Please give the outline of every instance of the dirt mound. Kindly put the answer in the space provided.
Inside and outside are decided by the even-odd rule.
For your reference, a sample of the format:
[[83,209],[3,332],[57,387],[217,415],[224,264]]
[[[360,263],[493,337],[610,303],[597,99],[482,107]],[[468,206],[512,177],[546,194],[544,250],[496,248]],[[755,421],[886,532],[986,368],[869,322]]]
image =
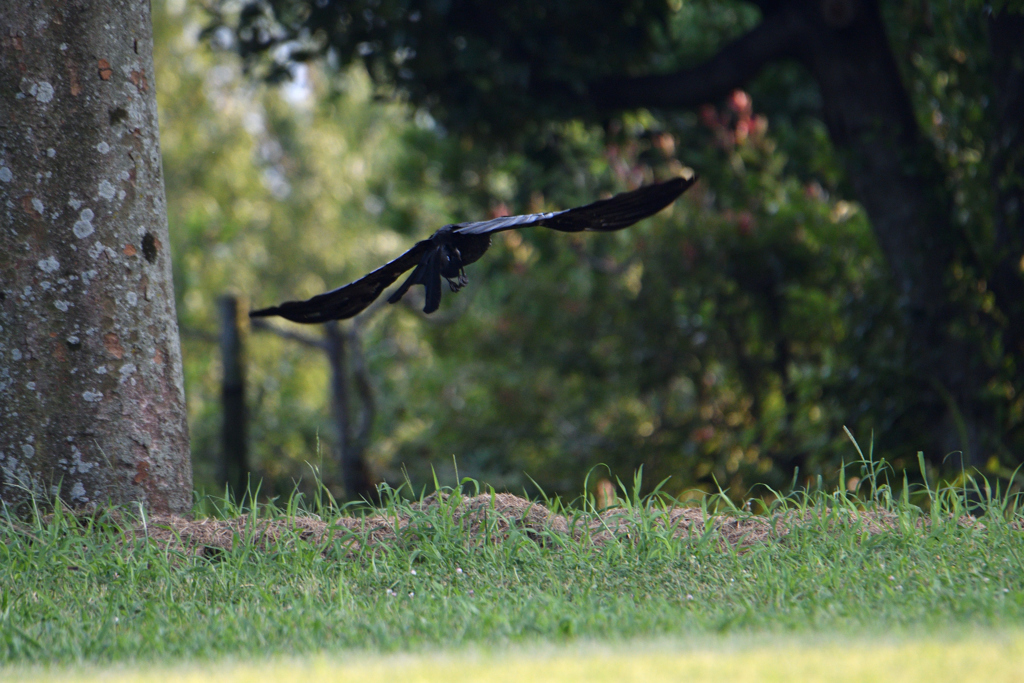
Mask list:
[[419,502],[391,514],[382,512],[364,517],[340,517],[329,522],[313,516],[273,519],[236,518],[191,520],[174,516],[151,516],[125,525],[128,538],[146,538],[176,550],[213,556],[240,543],[260,548],[296,541],[336,545],[354,552],[366,545],[414,544],[439,533],[464,533],[470,543],[500,543],[517,534],[545,546],[563,537],[603,544],[616,539],[629,542],[648,532],[661,533],[668,531],[676,538],[700,538],[711,531],[722,545],[746,546],[784,537],[797,527],[823,523],[829,525],[857,525],[870,534],[894,530],[899,523],[892,513],[839,511],[822,522],[811,512],[790,511],[770,516],[706,515],[700,508],[684,507],[649,510],[641,514],[617,507],[598,514],[556,514],[544,506],[511,494],[483,495],[453,499],[446,494],[434,494]]

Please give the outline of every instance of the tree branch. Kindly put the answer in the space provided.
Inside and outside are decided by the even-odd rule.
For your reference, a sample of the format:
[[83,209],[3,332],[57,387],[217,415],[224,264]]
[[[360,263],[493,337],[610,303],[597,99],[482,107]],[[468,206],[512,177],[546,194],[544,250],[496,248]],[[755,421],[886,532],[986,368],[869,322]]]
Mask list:
[[292,340],[309,347],[316,348],[323,351],[327,351],[328,347],[325,341],[321,338],[315,337],[298,332],[287,330],[279,327],[264,320],[254,319],[249,323],[253,329],[257,330],[270,332],[282,338]]
[[799,16],[784,7],[765,16],[759,25],[746,34],[727,45],[709,60],[695,67],[668,74],[606,79],[590,85],[591,99],[600,107],[615,109],[642,107],[688,107],[717,101],[727,96],[731,91],[744,85],[767,64],[780,59],[797,57],[800,37],[805,27]]

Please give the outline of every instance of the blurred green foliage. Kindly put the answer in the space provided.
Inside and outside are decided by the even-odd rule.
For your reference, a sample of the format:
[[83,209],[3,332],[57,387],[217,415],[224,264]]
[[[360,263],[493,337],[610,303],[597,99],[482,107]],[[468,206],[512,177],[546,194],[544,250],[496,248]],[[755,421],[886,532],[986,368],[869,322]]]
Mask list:
[[[396,482],[407,476],[419,487],[458,464],[459,472],[515,491],[535,481],[549,493],[573,493],[588,470],[601,463],[625,481],[641,463],[649,483],[671,476],[667,492],[723,487],[740,498],[759,482],[782,488],[794,475],[834,477],[840,462],[853,456],[843,425],[866,440],[876,431],[879,451],[897,463],[913,463],[923,425],[913,417],[914,385],[906,378],[902,327],[886,269],[863,211],[849,197],[842,172],[817,113],[817,94],[807,75],[795,66],[775,66],[719,107],[660,117],[645,111],[595,123],[538,120],[521,139],[496,144],[485,129],[450,130],[367,70],[390,70],[401,84],[401,64],[379,48],[367,62],[331,75],[315,65],[299,68],[292,83],[275,89],[244,78],[236,56],[198,41],[201,15],[181,1],[154,5],[163,146],[197,480],[210,486],[219,425],[215,297],[230,290],[263,305],[306,297],[355,279],[445,223],[578,205],[690,167],[703,179],[670,210],[618,234],[569,236],[542,230],[507,233],[469,273],[470,285],[427,319],[411,306],[386,306],[367,324],[363,338],[379,406],[368,460],[378,476]],[[985,231],[984,88],[971,74],[982,67],[983,37],[963,8],[906,2],[889,7],[893,38],[922,121],[958,183],[957,206],[962,221]],[[268,334],[252,334],[248,344],[252,453],[266,493],[281,492],[316,465],[332,481],[327,362],[319,354]],[[758,19],[749,4],[698,1],[669,3],[641,22],[663,28],[634,39],[666,67],[705,56]],[[1010,383],[992,389],[1006,393],[1006,424],[1021,423],[1021,406]],[[628,64],[635,53],[579,53],[583,62],[607,54]],[[499,98],[486,101],[514,118],[518,106]],[[457,101],[470,109],[484,105],[470,96]],[[519,57],[532,65],[545,47]],[[963,290],[977,294],[969,272]]]
[[[348,95],[315,104],[300,91],[278,91],[248,84],[233,56],[214,52],[198,42],[199,18],[196,8],[180,3],[156,3],[154,13],[162,138],[180,324],[182,328],[186,381],[197,483],[213,485],[213,463],[219,447],[219,359],[217,353],[217,297],[227,292],[245,297],[256,292],[263,302],[316,293],[391,256],[404,243],[396,231],[379,229],[378,215],[385,203],[378,197],[402,150],[400,133],[408,124],[402,106],[373,106],[366,76],[353,74]],[[331,437],[327,411],[328,368],[321,354],[269,334],[249,338],[248,357],[252,450],[257,471],[272,492],[308,472],[303,463],[330,462]],[[414,203],[425,222],[443,221],[445,200],[435,193]]]

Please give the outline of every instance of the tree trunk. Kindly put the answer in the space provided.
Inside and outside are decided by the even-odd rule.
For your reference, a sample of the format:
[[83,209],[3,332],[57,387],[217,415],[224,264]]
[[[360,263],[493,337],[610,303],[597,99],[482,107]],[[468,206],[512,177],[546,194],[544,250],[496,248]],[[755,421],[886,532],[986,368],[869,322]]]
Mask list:
[[0,383],[0,500],[13,505],[31,498],[59,499],[75,508],[139,502],[154,512],[187,513],[191,503],[191,473],[179,339],[175,311],[153,78],[152,35],[148,0],[0,2]]
[[929,413],[936,430],[921,439],[934,461],[959,450],[962,463],[979,467],[985,462],[985,452],[995,434],[994,421],[981,404],[980,391],[992,373],[984,367],[981,352],[950,332],[950,323],[962,313],[952,302],[945,280],[963,240],[963,233],[951,223],[953,208],[934,146],[922,135],[890,45],[876,0],[827,0],[820,3],[798,3],[811,10],[806,13],[807,28],[798,53],[821,87],[825,121],[832,140],[843,158],[852,186],[871,220],[872,227],[893,274],[908,331],[908,378],[919,387],[919,410]]
[[[1024,261],[1024,133],[1024,15],[1004,11],[991,15],[989,22],[989,37],[993,61],[993,96],[992,116],[995,133],[990,151],[995,200],[993,219],[995,234],[994,264],[990,284],[1000,309],[1005,314],[1004,347],[1006,353],[1024,357]],[[1024,389],[1018,384],[1016,391]]]

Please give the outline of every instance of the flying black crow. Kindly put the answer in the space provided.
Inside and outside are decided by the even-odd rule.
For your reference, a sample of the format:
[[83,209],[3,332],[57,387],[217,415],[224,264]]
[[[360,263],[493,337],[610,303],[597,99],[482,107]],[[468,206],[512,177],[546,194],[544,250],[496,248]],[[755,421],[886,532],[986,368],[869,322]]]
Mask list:
[[580,207],[561,211],[495,218],[490,220],[447,225],[439,229],[428,239],[418,242],[404,254],[351,283],[303,301],[294,301],[250,312],[251,317],[279,316],[298,323],[319,323],[353,317],[369,306],[382,292],[410,268],[416,267],[409,277],[388,299],[389,304],[398,302],[412,285],[422,284],[426,292],[424,313],[431,313],[438,309],[441,296],[441,277],[445,278],[453,292],[458,292],[468,281],[463,267],[478,260],[490,246],[490,235],[497,232],[534,226],[542,226],[565,232],[595,231],[604,232],[620,230],[658,212],[670,204],[695,182],[696,175],[649,185]]

